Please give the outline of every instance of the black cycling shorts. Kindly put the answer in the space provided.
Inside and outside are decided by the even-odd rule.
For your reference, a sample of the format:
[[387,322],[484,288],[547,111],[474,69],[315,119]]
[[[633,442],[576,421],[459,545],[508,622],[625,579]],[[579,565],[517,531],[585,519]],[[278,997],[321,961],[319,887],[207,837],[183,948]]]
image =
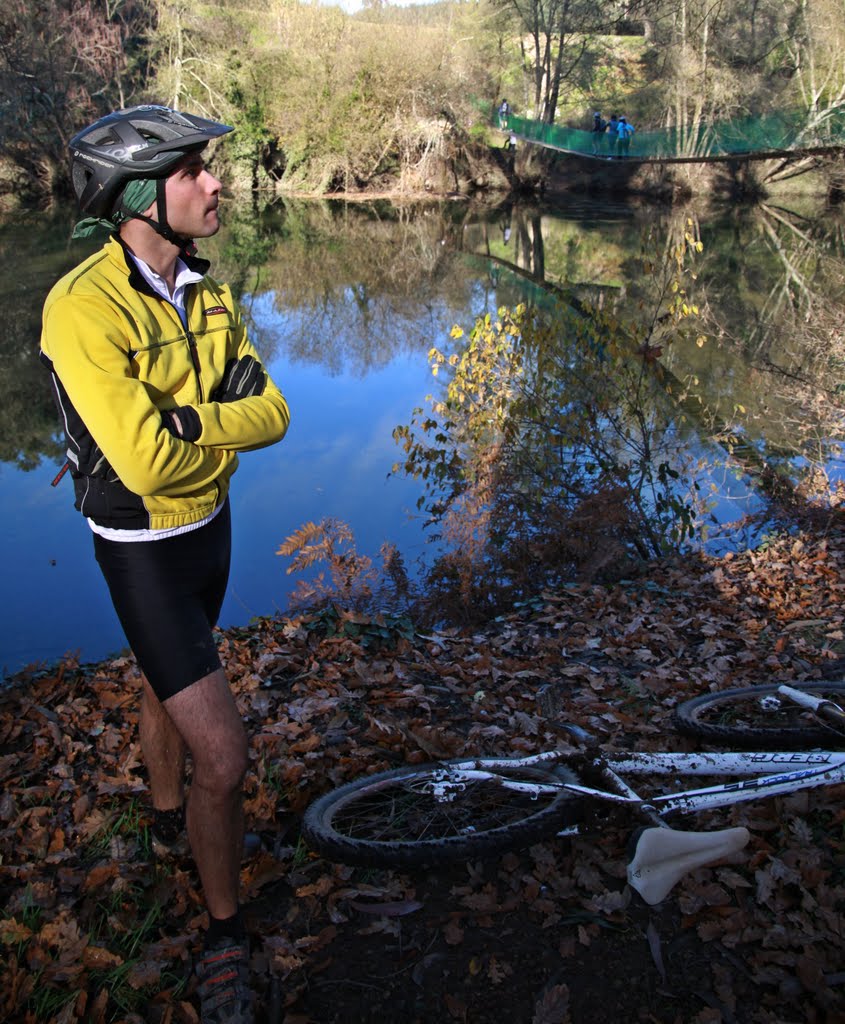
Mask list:
[[114,607],[138,664],[159,699],[163,701],[219,668],[220,660],[212,632],[221,608],[228,580],[231,552],[231,529],[229,500],[211,522],[193,531],[161,540],[134,542],[110,541],[94,533],[95,555],[108,586]]

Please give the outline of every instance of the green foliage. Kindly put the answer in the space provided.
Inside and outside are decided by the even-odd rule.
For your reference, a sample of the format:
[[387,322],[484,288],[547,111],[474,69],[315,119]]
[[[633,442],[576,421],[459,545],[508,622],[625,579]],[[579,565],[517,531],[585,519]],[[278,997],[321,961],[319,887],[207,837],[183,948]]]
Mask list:
[[145,822],[146,814],[139,800],[132,799],[125,803],[114,802],[106,811],[106,816],[102,825],[92,836],[89,854],[93,858],[112,855],[115,843],[119,844],[129,841],[136,841],[149,853],[150,847],[148,833]]
[[226,154],[236,165],[241,164],[250,178],[253,188],[258,188],[262,154],[273,137],[267,125],[267,109],[264,91],[269,80],[268,69],[259,63],[245,68],[241,57],[233,53],[229,55],[227,72],[229,76],[226,97],[235,133]]
[[469,98],[473,93],[490,93],[491,60],[478,60],[482,32],[479,22],[467,33],[468,12],[449,6],[449,17],[380,18],[377,25],[348,17],[337,8],[277,1],[260,10],[220,4],[192,7],[179,0],[162,0],[157,37],[157,91],[186,107],[194,107],[231,121],[240,133],[221,145],[237,180],[247,179],[253,187],[269,184],[265,169],[287,189],[319,193],[360,187],[420,162],[452,118],[470,124],[476,120]]
[[53,282],[75,262],[75,253],[69,252],[66,243],[68,224],[66,217],[35,217],[27,215],[16,219],[10,218],[0,225],[0,262],[7,267],[24,265],[29,269],[26,275],[6,274],[0,284],[0,290],[4,311],[4,329],[0,336],[0,392],[5,397],[0,404],[0,462],[11,463],[24,470],[34,470],[46,459],[58,467],[64,460],[64,439],[59,432],[59,418],[51,393],[49,376],[38,358],[43,300]]
[[303,620],[303,628],[310,633],[314,633],[327,638],[341,638],[353,640],[362,647],[371,651],[394,647],[398,641],[414,639],[415,630],[412,619],[406,614],[386,614],[370,615],[356,614],[340,607],[332,602],[313,615]]
[[227,120],[239,131],[221,144],[232,182],[256,189],[282,184],[286,189],[320,193],[389,184],[421,191],[444,167],[461,165],[468,139],[483,139],[476,99],[490,104],[507,95],[515,111],[582,127],[594,107],[623,109],[639,126],[672,128],[695,151],[698,126],[751,113],[756,116],[797,106],[806,113],[807,139],[824,138],[842,110],[841,11],[834,0],[710,4],[689,0],[682,19],[671,4],[659,2],[638,9],[643,21],[623,24],[623,6],[613,0],[551,4],[536,0],[481,0],[477,3],[444,2],[407,8],[373,2],[352,18],[335,6],[273,0],[259,6],[219,0],[194,5],[183,0],[8,0],[0,14],[0,154],[7,193],[47,197],[67,191],[66,142],[75,129],[105,111],[151,98]]

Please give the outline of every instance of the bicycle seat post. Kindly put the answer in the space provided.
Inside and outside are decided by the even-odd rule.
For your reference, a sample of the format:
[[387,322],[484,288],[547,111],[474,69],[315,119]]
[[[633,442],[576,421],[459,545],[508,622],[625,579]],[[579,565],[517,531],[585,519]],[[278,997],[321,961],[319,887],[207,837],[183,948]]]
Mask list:
[[638,801],[637,812],[652,824],[659,827],[668,828],[667,824],[650,804],[642,800],[641,796],[634,790],[599,757],[593,763],[600,773],[603,781],[609,788],[622,795]]

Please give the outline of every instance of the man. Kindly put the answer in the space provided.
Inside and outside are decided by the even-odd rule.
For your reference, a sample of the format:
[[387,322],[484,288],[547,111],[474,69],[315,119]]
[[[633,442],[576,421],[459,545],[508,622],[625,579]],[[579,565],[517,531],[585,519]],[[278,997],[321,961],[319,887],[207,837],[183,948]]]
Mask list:
[[289,423],[288,406],[248,340],[239,309],[228,288],[207,275],[208,262],[195,258],[193,240],[216,234],[221,183],[206,170],[201,153],[209,142],[231,131],[231,127],[159,106],[141,106],[112,113],[77,134],[70,142],[73,186],[85,219],[76,226],[79,235],[104,225],[113,232],[106,245],[54,285],[44,305],[42,349],[65,430],[77,507],[92,525],[95,554],[142,674],[140,737],[154,809],[153,838],[159,849],[178,841],[182,829],[186,753],[191,755],[192,777],[185,815],[190,846],[201,881],[210,920],[203,956],[197,967],[203,1022],[253,1022],[248,975],[248,946],[237,900],[243,836],[241,785],[247,765],[247,739],[212,637],[228,579],[230,548],[228,487],[239,453],[280,441]]
[[498,111],[499,126],[501,130],[506,130],[508,126],[508,118],[510,109],[509,104],[506,98],[504,98],[499,106]]
[[593,122],[591,130],[592,136],[592,154],[597,155],[600,151],[603,135],[607,127],[607,123],[603,119],[600,111],[595,111],[593,117]]

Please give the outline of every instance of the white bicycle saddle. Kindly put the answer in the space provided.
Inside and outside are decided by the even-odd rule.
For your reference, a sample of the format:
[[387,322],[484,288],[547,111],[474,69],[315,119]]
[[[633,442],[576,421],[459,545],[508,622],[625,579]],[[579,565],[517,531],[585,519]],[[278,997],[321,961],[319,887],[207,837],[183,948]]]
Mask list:
[[678,881],[688,872],[721,859],[742,849],[751,835],[745,827],[738,827],[707,833],[676,831],[667,827],[644,828],[637,841],[634,855],[628,865],[628,882],[648,904],[653,905],[661,901]]

